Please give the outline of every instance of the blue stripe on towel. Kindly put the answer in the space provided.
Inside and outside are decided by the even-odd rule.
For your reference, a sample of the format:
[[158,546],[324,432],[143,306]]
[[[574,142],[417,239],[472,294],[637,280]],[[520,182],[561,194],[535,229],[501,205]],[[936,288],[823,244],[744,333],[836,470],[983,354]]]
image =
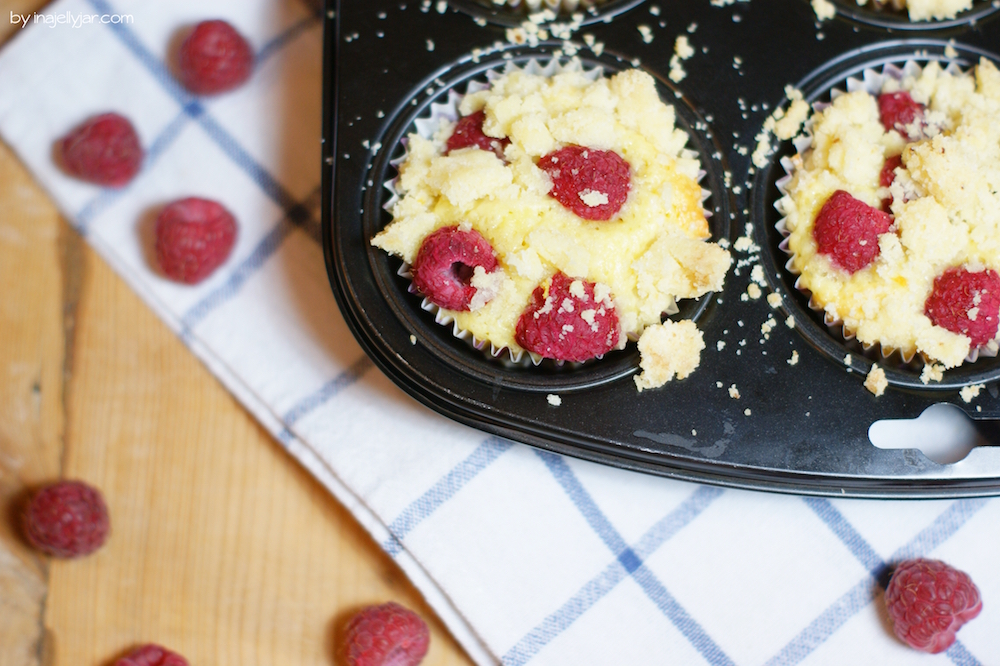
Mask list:
[[563,457],[546,451],[536,451],[577,508],[591,527],[616,557],[619,566],[623,567],[641,587],[645,593],[711,664],[729,664],[733,663],[698,624],[672,596],[650,570],[643,565],[643,561],[627,544],[576,477]]
[[321,388],[302,399],[280,418],[285,428],[277,435],[280,442],[287,446],[294,436],[290,429],[294,424],[355,383],[375,365],[367,355],[364,355],[332,379],[325,383]]
[[402,549],[402,540],[418,525],[452,497],[512,446],[510,441],[493,436],[483,442],[465,459],[457,465],[405,509],[388,527],[391,537],[381,545],[390,556],[396,556]]
[[331,380],[326,383],[318,390],[301,400],[282,417],[282,421],[286,426],[290,427],[338,394],[344,389],[352,385],[375,365],[367,355],[363,355],[351,365]]
[[862,564],[865,568],[877,575],[876,571],[885,565],[877,553],[832,504],[828,499],[808,497],[803,499],[807,505],[847,547]]
[[945,651],[945,655],[957,666],[983,666],[982,662],[972,655],[964,645],[960,641],[956,640],[954,644]]
[[[731,660],[718,649],[648,569],[642,565],[642,561],[700,515],[702,511],[724,493],[722,489],[710,486],[697,487],[690,497],[652,526],[632,547],[624,548],[625,558],[621,554],[601,572],[582,587],[574,596],[517,642],[501,659],[506,666],[520,666],[529,662],[537,653],[571,625],[585,612],[603,598],[630,574],[653,601],[711,664],[732,664]],[[552,453],[544,456],[555,457]]]
[[926,528],[920,532],[914,540],[893,554],[893,562],[912,557],[923,556],[930,552],[946,541],[974,515],[989,502],[990,498],[969,498],[955,501]]

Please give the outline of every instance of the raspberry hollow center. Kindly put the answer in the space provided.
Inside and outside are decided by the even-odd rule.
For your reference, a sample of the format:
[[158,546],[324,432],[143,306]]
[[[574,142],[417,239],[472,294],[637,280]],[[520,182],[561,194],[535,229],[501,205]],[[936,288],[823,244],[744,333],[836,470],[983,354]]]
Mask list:
[[[476,268],[480,267],[487,273],[493,273],[499,265],[492,246],[477,230],[463,230],[456,226],[438,228],[424,239],[412,266],[414,287],[432,302],[442,308],[458,311],[470,311],[478,290],[472,283]],[[476,301],[485,301],[482,297]]]

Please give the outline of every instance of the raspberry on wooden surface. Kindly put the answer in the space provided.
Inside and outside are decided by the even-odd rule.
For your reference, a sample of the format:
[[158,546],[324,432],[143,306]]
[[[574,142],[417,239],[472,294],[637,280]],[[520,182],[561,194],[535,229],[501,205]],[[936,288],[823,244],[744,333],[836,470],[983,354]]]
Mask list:
[[345,666],[417,666],[426,654],[429,646],[430,634],[426,623],[414,612],[395,602],[366,607],[352,617],[345,631]]
[[75,128],[59,141],[59,152],[64,169],[73,176],[92,183],[108,187],[123,187],[139,172],[143,160],[144,152],[137,133],[130,121],[120,114],[110,112],[94,116]]
[[138,647],[125,656],[120,658],[115,662],[115,666],[189,666],[188,661],[182,656],[159,645],[150,643]]
[[50,555],[63,558],[73,558],[89,554],[100,548],[107,539],[110,529],[109,512],[101,494],[97,489],[81,481],[63,480],[43,487],[32,496],[22,516],[24,535],[32,546]]
[[896,636],[915,649],[931,653],[943,652],[955,642],[957,630],[980,613],[982,604],[979,590],[968,575],[939,560],[918,558],[904,561],[896,566],[885,592],[885,602]]
[[178,70],[181,83],[191,92],[201,95],[213,95],[233,90],[247,81],[252,73],[254,65],[254,53],[248,42],[232,25],[222,20],[209,20],[198,23],[181,44],[178,56]]
[[237,234],[237,224],[231,213],[215,201],[193,197],[172,202],[163,208],[157,218],[155,228],[155,246],[158,262],[165,275],[176,281],[189,284],[195,284],[205,279],[226,261],[234,246]]

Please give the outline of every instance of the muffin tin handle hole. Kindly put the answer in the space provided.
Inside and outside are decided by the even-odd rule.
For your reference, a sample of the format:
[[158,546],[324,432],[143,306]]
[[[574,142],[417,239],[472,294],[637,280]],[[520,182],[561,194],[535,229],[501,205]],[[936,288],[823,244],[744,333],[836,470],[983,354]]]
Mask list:
[[940,464],[949,464],[961,461],[977,446],[987,446],[991,443],[973,420],[958,407],[949,403],[935,403],[914,419],[885,419],[874,422],[869,428],[868,435],[872,444],[881,449],[918,449],[929,459]]

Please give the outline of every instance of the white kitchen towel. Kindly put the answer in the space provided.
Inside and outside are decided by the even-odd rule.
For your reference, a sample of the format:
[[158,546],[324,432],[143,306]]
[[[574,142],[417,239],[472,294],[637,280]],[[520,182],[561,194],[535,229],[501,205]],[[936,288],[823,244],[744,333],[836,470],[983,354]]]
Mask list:
[[[717,488],[638,474],[548,453],[455,424],[411,400],[377,370],[354,341],[331,294],[317,237],[319,213],[322,29],[326,16],[295,0],[59,0],[37,14],[15,18],[30,23],[0,52],[0,132],[80,232],[269,430],[349,508],[410,576],[477,663],[518,665],[787,664],[1000,664],[1000,500],[873,501],[790,496]],[[917,555],[941,558],[970,573],[981,589],[985,607],[947,653],[933,657],[912,651],[892,636],[881,601],[880,577],[894,561]],[[219,200],[239,219],[240,233],[232,258],[199,286],[181,286],[162,277],[150,262],[149,227],[159,205],[192,194]],[[89,116],[111,109],[133,120],[149,153],[139,176],[122,190],[104,190],[70,178],[52,161],[53,141]],[[218,98],[198,99],[177,86],[167,59],[179,31],[207,17],[226,18],[250,39],[259,59],[248,85]],[[399,11],[427,11],[415,1]]]

